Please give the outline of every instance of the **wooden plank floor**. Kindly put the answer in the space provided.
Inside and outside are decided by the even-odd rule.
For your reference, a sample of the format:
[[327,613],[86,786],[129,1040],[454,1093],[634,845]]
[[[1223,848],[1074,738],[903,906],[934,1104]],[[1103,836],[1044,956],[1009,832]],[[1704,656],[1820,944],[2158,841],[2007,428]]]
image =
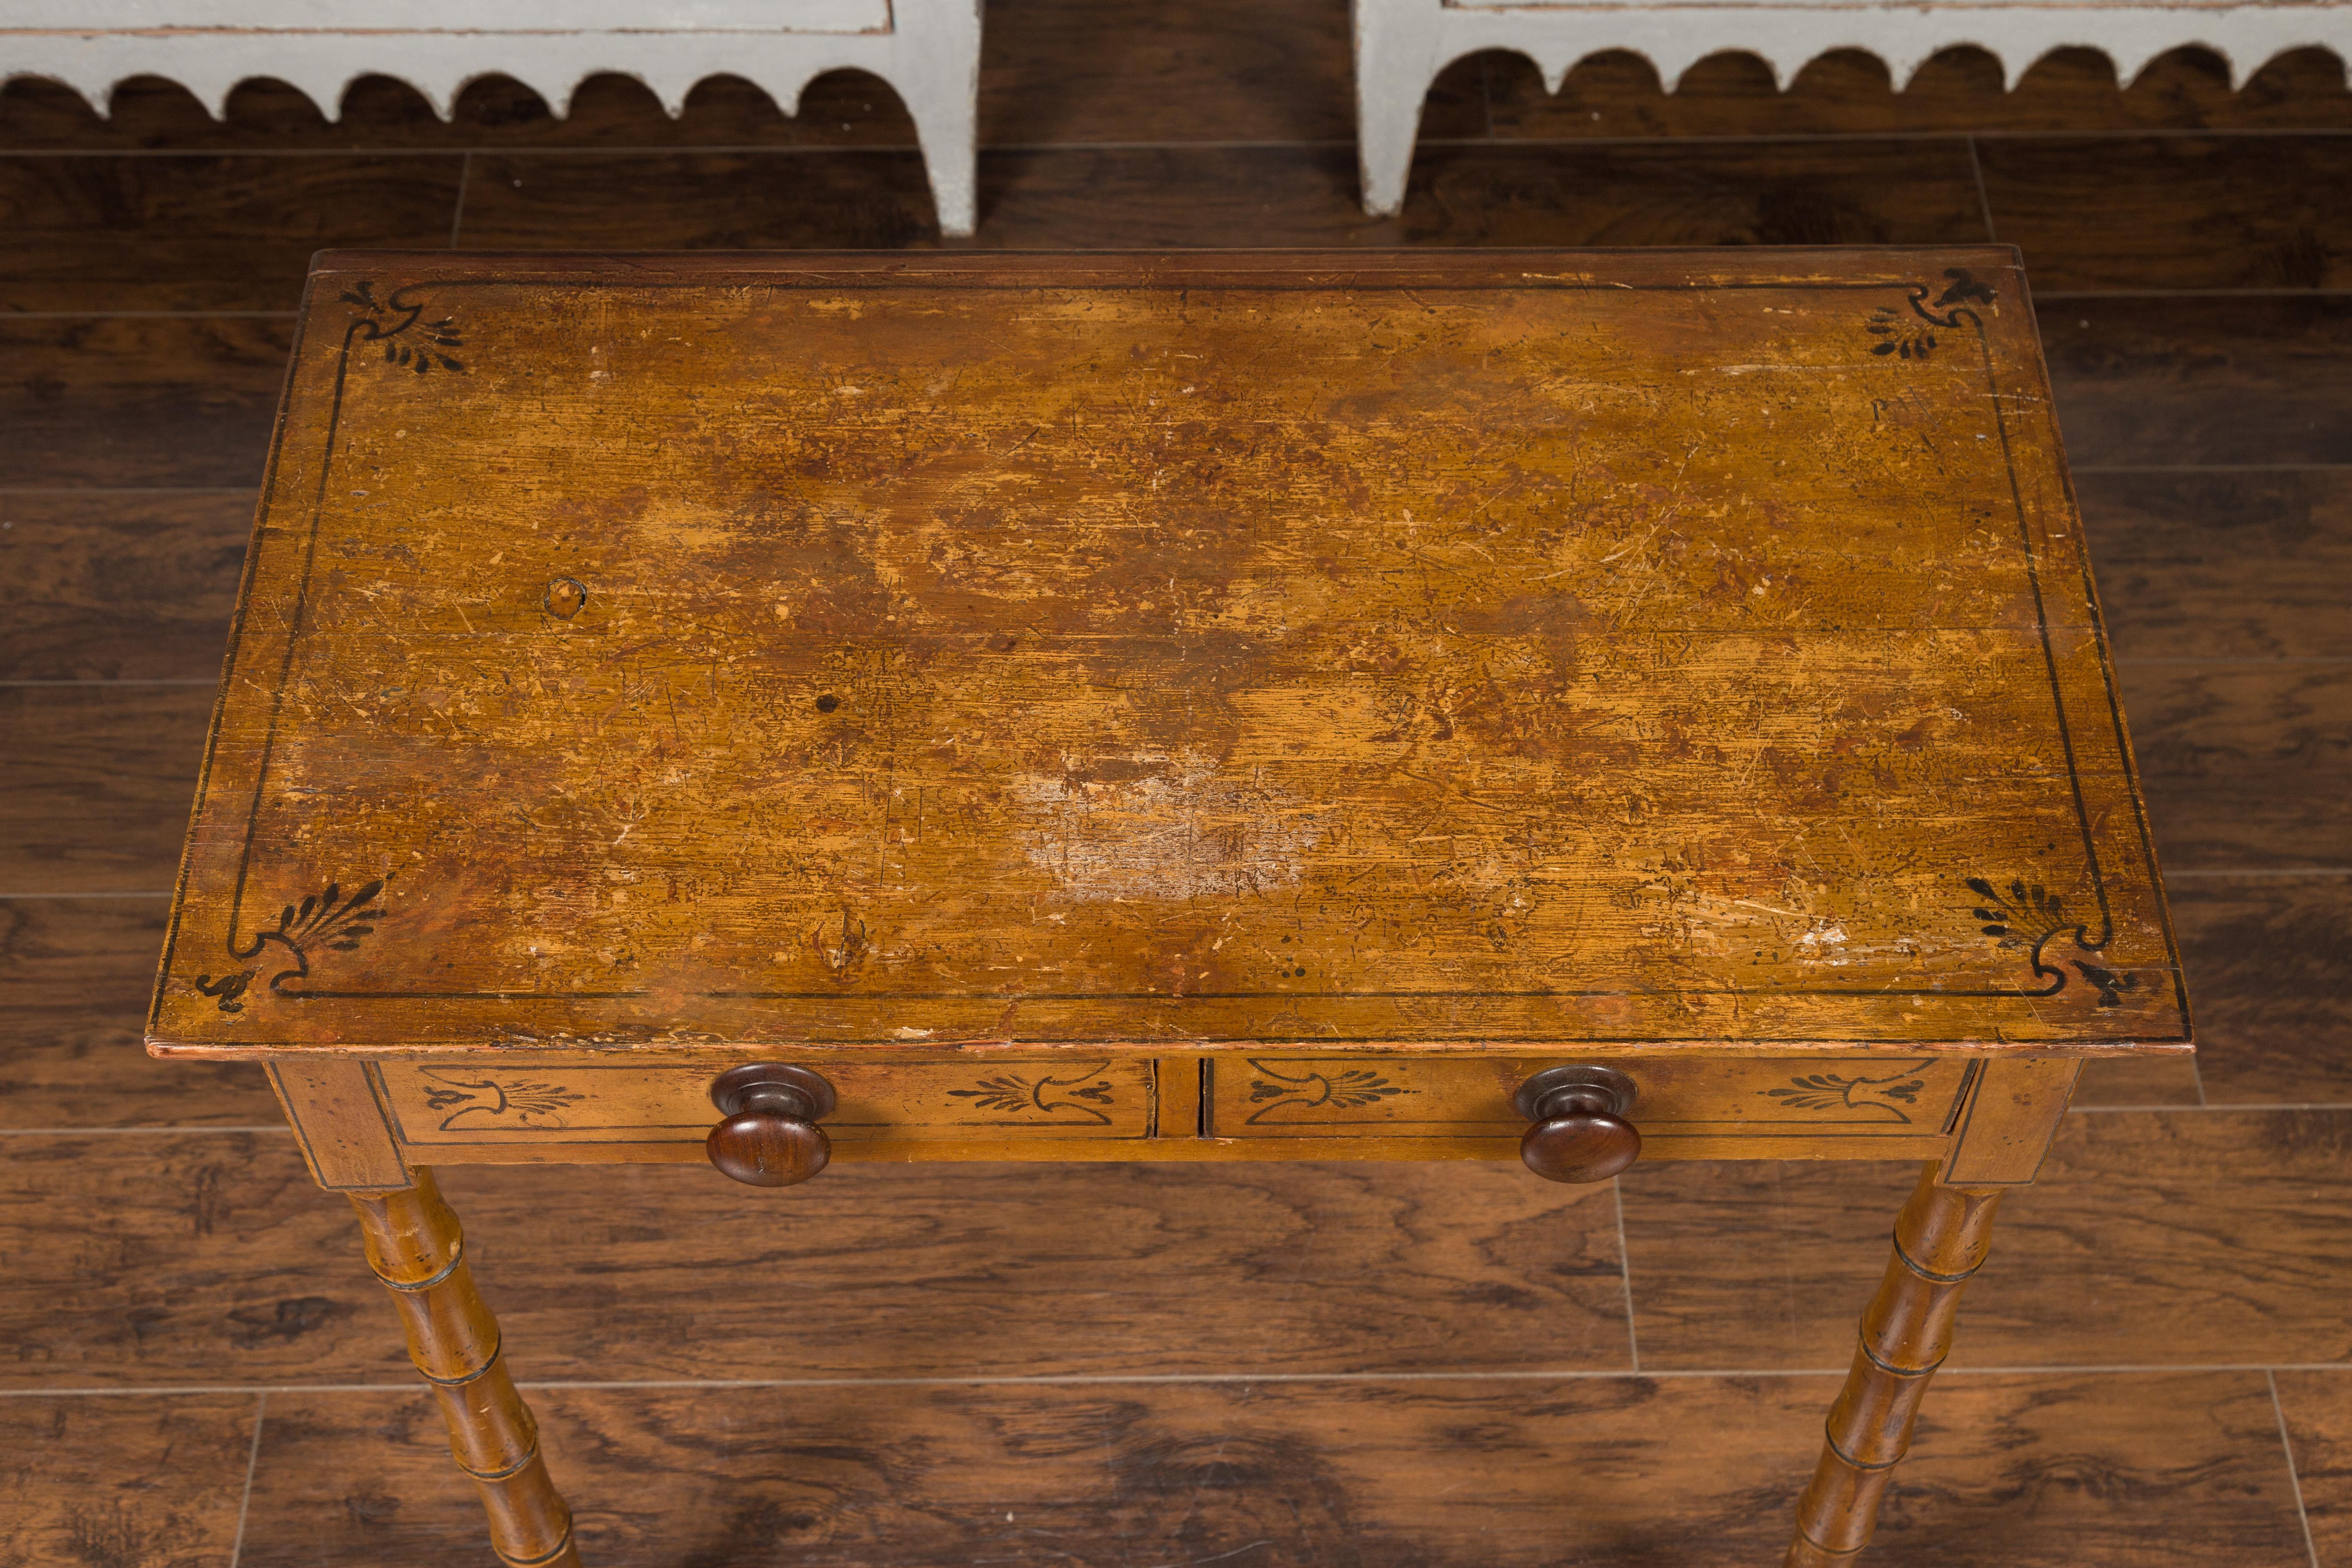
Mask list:
[[[2008,241],[2027,253],[2201,1024],[2200,1060],[2093,1071],[2042,1186],[2011,1201],[1869,1564],[2352,1564],[2352,95],[2328,56],[2289,56],[2232,94],[2216,60],[2185,51],[2120,90],[2097,56],[2054,56],[2006,95],[1984,56],[1939,56],[1901,93],[1864,58],[1832,57],[1779,92],[1752,59],[1710,59],[1669,95],[1630,57],[1595,58],[1548,98],[1523,60],[1474,58],[1433,90],[1405,211],[1370,221],[1355,207],[1344,0],[994,0],[983,69],[982,247]],[[1236,1564],[1243,1568],[1771,1563],[1909,1171],[1732,1164],[1642,1166],[1612,1188],[1549,1188],[1508,1166],[851,1167],[787,1194],[750,1193],[692,1169],[458,1171],[446,1181],[595,1565]],[[477,83],[447,124],[394,82],[362,80],[335,124],[284,89],[248,85],[219,123],[168,83],[126,87],[110,121],[37,83],[0,91],[0,1563],[111,1568],[491,1563],[342,1205],[312,1190],[255,1074],[148,1063],[136,1037],[305,258],[317,247],[935,246],[910,125],[887,89],[847,74],[814,83],[793,120],[740,82],[707,82],[677,121],[622,79],[592,81],[564,121],[509,82]]]

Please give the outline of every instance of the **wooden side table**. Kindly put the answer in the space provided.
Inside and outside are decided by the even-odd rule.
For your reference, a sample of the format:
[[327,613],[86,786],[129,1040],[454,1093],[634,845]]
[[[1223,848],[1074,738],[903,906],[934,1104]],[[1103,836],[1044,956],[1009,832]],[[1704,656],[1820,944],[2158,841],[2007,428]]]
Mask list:
[[1640,1157],[1920,1160],[1787,1562],[1831,1564],[1861,1550],[2003,1192],[2032,1181],[2086,1055],[2189,1050],[2187,1006],[2016,256],[2011,250],[927,257],[326,255],[312,275],[148,1034],[158,1055],[264,1060],[320,1184],[349,1195],[509,1564],[574,1563],[573,1536],[429,1168],[459,1162],[704,1161],[755,1184],[800,1182],[832,1160],[1521,1159],[1552,1180],[1603,1180]]

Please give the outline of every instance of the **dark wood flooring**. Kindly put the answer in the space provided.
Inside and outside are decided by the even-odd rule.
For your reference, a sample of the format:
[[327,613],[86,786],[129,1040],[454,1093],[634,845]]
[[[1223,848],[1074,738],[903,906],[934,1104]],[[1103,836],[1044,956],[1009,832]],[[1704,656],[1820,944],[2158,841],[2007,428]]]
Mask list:
[[[1670,94],[1632,57],[1596,57],[1548,98],[1523,60],[1471,58],[1433,90],[1405,212],[1371,221],[1357,209],[1342,0],[992,0],[987,20],[981,247],[2014,242],[2031,268],[2205,1042],[2199,1061],[2095,1069],[2042,1185],[2011,1202],[1867,1564],[2352,1565],[2352,96],[2331,57],[2287,56],[2232,94],[2218,60],[2182,51],[2122,89],[2095,54],[2053,56],[2007,94],[1985,56],[1955,50],[1898,92],[1865,57],[1819,60],[1780,92],[1753,59],[1709,59]],[[849,1167],[812,1189],[755,1194],[689,1168],[459,1170],[446,1181],[596,1566],[1226,1564],[1245,1568],[1772,1563],[1908,1170],[1662,1163],[1598,1191],[1548,1188],[1505,1166]],[[591,80],[562,121],[511,82],[477,83],[446,124],[396,82],[362,80],[336,122],[286,89],[249,83],[219,123],[168,83],[132,83],[103,120],[62,89],[26,81],[0,92],[0,1563],[102,1568],[491,1563],[342,1204],[312,1189],[254,1073],[148,1062],[136,1039],[305,259],[318,247],[929,246],[939,243],[908,122],[887,89],[849,74],[814,83],[793,119],[740,81],[706,82],[676,121],[625,79]]]

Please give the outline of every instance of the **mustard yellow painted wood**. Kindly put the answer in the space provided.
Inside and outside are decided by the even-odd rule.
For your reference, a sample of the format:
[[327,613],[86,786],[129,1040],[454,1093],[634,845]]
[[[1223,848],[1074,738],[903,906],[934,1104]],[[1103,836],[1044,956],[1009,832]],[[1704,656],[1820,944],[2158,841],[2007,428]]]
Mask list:
[[981,1043],[1080,1050],[1255,1047],[1875,1050],[2185,1049],[2186,1016],[2021,279],[2007,249],[1762,254],[574,258],[330,255],[313,278],[150,1034],[163,1053],[656,1051],[688,1045],[947,1053]]
[[406,1188],[412,1181],[394,1125],[362,1062],[345,1058],[314,1057],[274,1061],[268,1065],[269,1079],[315,1180],[328,1190],[353,1193]]
[[320,1184],[352,1194],[428,1376],[459,1379],[443,1404],[508,1562],[574,1562],[569,1530],[425,1168],[436,1163],[699,1161],[722,1113],[740,1180],[797,1179],[835,1160],[1506,1159],[1519,1152],[1528,1080],[1565,1083],[1540,1137],[1606,1136],[1614,1164],[1557,1150],[1537,1168],[1599,1175],[1633,1158],[1916,1158],[1927,1163],[1789,1560],[1841,1562],[1864,1542],[2000,1191],[2032,1181],[2086,1056],[2189,1051],[2189,1018],[2023,282],[2011,250],[611,258],[330,254],[311,279],[147,1036],[157,1055],[265,1059]]
[[[821,1063],[840,1100],[823,1124],[844,1158],[866,1142],[1206,1142],[1227,1157],[1263,1158],[1269,1144],[1308,1142],[1339,1158],[1370,1142],[1405,1148],[1484,1140],[1480,1155],[1507,1157],[1527,1121],[1511,1105],[1517,1086],[1553,1062],[1545,1057],[1308,1054],[1274,1051],[1214,1058],[1054,1056],[951,1059],[868,1057]],[[737,1058],[688,1052],[657,1062],[572,1054],[508,1065],[466,1058],[300,1064],[367,1075],[377,1101],[352,1117],[361,1133],[390,1134],[403,1159],[455,1163],[502,1147],[700,1143],[714,1120],[710,1086]],[[1630,1112],[1660,1154],[1684,1141],[1742,1137],[1767,1156],[1784,1144],[1833,1144],[1863,1158],[1908,1154],[1923,1139],[1937,1145],[1961,1129],[1984,1063],[1955,1054],[1911,1056],[1633,1058],[1622,1064],[1638,1085]],[[2000,1058],[2001,1074],[2032,1076],[2045,1063],[2070,1083],[2075,1062],[2066,1058]],[[2039,1150],[2050,1131],[2044,1119],[2001,1134]]]

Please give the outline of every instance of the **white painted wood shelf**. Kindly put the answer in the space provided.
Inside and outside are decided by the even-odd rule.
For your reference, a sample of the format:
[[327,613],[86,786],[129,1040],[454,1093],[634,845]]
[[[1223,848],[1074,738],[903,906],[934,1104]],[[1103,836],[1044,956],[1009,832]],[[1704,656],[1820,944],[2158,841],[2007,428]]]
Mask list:
[[1916,0],[1908,5],[1832,0],[1622,0],[1565,4],[1498,4],[1489,0],[1353,0],[1360,163],[1365,210],[1391,216],[1402,207],[1423,102],[1432,82],[1446,66],[1470,54],[1495,48],[1524,55],[1537,64],[1548,91],[1558,93],[1570,67],[1596,52],[1624,49],[1646,58],[1668,85],[1703,57],[1740,50],[1762,58],[1780,84],[1810,60],[1840,49],[1863,49],[1884,61],[1899,87],[1932,55],[1960,45],[1982,47],[2001,61],[2006,86],[2034,61],[2062,47],[2089,47],[2105,53],[2126,82],[2158,55],[2183,46],[2203,46],[2227,60],[2234,87],[2261,64],[2288,50],[2316,46],[2352,58],[2352,0],[2263,0],[2260,3],[2105,4],[2096,0]]
[[610,71],[642,80],[675,117],[696,82],[723,73],[754,81],[790,115],[808,80],[830,69],[862,68],[897,90],[914,121],[943,233],[969,236],[975,221],[976,109],[982,0],[404,0],[392,5],[347,0],[0,0],[0,80],[30,75],[62,81],[102,110],[122,79],[150,74],[184,84],[219,116],[238,83],[260,77],[288,82],[337,117],[345,89],[358,77],[381,74],[411,84],[446,118],[466,83],[487,75],[508,75],[540,93],[561,115],[583,78]]

